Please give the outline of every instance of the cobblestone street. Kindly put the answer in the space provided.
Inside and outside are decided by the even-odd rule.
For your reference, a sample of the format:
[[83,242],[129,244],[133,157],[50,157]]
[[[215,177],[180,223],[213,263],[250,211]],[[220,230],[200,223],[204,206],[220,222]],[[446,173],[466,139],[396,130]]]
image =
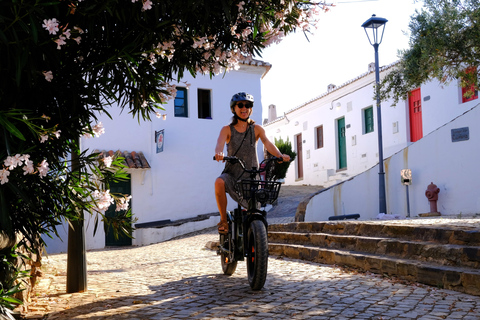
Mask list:
[[248,283],[245,263],[240,262],[234,275],[229,277],[222,274],[219,256],[213,251],[206,248],[205,244],[218,238],[216,229],[149,246],[87,251],[88,289],[86,293],[65,294],[67,254],[56,254],[44,259],[45,272],[37,288],[37,295],[30,304],[29,319],[128,319],[132,320],[175,319],[480,319],[480,297],[381,277],[377,275],[360,273],[330,266],[273,256],[269,258],[268,276],[264,289],[260,291],[251,291]]

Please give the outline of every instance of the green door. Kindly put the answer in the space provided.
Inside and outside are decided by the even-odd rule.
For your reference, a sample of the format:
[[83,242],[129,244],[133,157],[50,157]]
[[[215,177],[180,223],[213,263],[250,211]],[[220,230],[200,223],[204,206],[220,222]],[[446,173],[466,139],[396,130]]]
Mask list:
[[[132,239],[123,234],[119,234],[118,239],[115,239],[111,225],[107,230],[105,237],[105,242],[106,246],[132,246]],[[130,174],[128,180],[110,184],[110,193],[119,193],[127,195],[131,195],[131,185]],[[106,217],[113,217],[117,215],[123,211],[115,212],[116,206],[114,202],[109,208],[106,212]]]
[[341,118],[337,120],[338,136],[338,148],[339,170],[347,167],[346,145],[345,123],[345,118]]

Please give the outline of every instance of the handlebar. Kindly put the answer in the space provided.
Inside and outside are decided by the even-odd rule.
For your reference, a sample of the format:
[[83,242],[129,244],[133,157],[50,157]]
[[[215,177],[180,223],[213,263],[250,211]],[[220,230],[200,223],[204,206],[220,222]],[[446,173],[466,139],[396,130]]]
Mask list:
[[[241,159],[235,156],[224,156],[222,160],[225,161],[229,162],[233,164],[235,163],[239,163],[245,172],[252,173],[260,173],[265,171],[266,170],[266,166],[263,168],[261,168],[261,164],[270,162],[272,161],[281,162],[284,160],[281,158],[273,156],[269,158],[263,160],[260,164],[260,168],[258,169],[254,167],[254,168],[250,169],[246,169],[245,164],[245,162]],[[213,160],[216,161],[215,156],[213,156]]]

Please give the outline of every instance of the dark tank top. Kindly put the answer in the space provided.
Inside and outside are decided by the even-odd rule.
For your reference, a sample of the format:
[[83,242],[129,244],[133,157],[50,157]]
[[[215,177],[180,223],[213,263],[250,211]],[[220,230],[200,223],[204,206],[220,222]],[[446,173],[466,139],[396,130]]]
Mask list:
[[[233,125],[230,125],[231,135],[229,143],[227,145],[227,156],[236,156],[244,161],[247,169],[251,169],[253,167],[258,167],[258,159],[256,150],[257,146],[255,135],[255,124],[250,124],[245,132],[238,132]],[[233,175],[234,179],[248,178],[248,174],[245,173],[242,177],[243,170],[239,164],[233,164],[227,163],[224,172]]]

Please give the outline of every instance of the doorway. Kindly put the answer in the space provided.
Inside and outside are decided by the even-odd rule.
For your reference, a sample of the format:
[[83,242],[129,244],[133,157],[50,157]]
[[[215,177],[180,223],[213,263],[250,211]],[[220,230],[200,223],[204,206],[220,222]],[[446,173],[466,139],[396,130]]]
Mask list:
[[421,93],[420,88],[410,91],[409,100],[409,105],[410,127],[410,132],[411,142],[415,142],[423,137],[422,113],[421,102]]
[[338,131],[337,135],[338,143],[338,170],[345,169],[347,168],[347,160],[346,145],[345,118],[341,118],[337,120],[337,125]]

